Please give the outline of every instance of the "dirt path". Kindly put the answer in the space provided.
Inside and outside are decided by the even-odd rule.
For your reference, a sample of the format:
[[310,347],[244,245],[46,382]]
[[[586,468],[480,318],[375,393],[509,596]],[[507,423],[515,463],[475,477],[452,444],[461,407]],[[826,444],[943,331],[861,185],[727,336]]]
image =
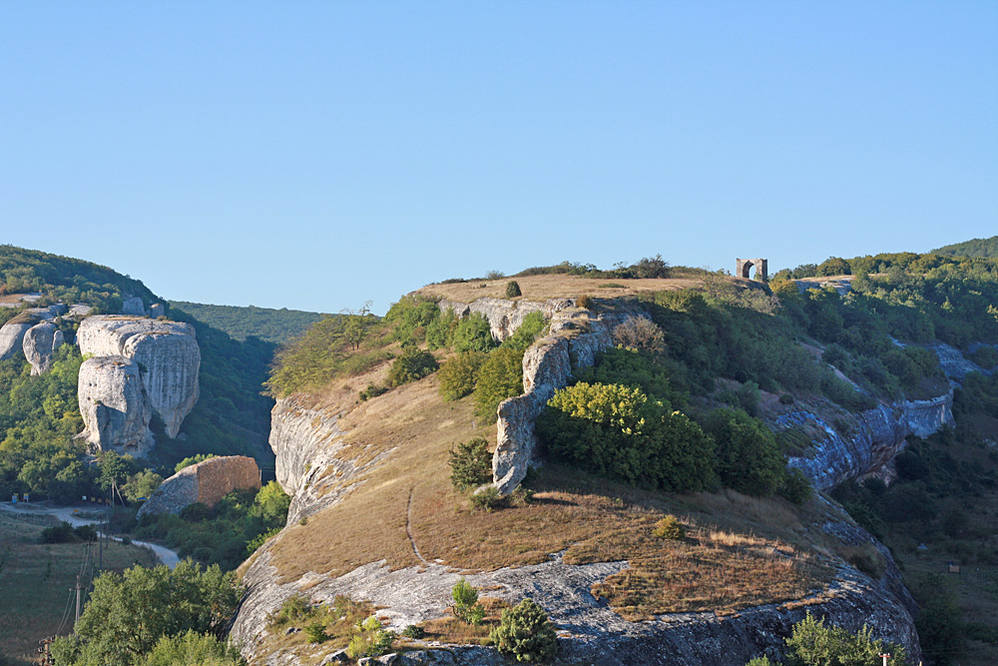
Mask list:
[[[13,505],[8,502],[2,502],[0,506],[0,510],[21,515],[50,515],[75,527],[86,525],[95,525],[100,524],[98,520],[80,517],[80,513],[102,512],[102,510],[89,507],[82,509],[74,507],[50,507],[41,505],[20,503]],[[179,555],[172,550],[160,545],[137,540],[131,540],[133,545],[150,549],[162,563],[173,569],[179,562]],[[111,536],[110,538],[116,541],[123,541],[120,537]]]
[[430,564],[421,554],[415,542],[412,534],[411,523],[412,501],[414,492],[414,488],[412,488],[409,495],[407,509],[407,516],[406,531],[414,553],[423,564],[429,566]]

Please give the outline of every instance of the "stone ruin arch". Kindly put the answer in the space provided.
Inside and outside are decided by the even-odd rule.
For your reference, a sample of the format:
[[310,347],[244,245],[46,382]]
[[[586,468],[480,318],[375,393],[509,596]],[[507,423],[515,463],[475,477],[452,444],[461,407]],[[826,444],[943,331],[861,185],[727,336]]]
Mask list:
[[751,268],[756,267],[756,280],[768,281],[768,260],[764,258],[744,259],[738,258],[736,261],[736,276],[742,278],[749,279]]

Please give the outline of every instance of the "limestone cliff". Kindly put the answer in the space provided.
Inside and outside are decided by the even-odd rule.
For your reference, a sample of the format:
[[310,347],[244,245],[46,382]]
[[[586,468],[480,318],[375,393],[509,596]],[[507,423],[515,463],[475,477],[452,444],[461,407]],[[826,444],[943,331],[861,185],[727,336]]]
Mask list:
[[196,403],[199,391],[198,374],[200,363],[200,352],[193,327],[186,323],[125,316],[101,315],[84,319],[77,332],[77,343],[83,355],[102,356],[123,356],[134,360],[142,369],[142,381],[152,410],[162,420],[167,437],[176,438],[183,420]]
[[147,427],[153,414],[161,418],[167,437],[176,437],[183,420],[197,402],[200,353],[192,326],[183,323],[125,316],[103,315],[86,318],[80,325],[76,338],[82,354],[92,356],[81,367],[78,383],[78,394],[85,425],[83,436],[96,449],[111,448],[141,456],[148,453],[154,443]]
[[24,333],[22,345],[24,354],[31,367],[31,375],[36,376],[47,372],[51,365],[53,353],[64,343],[64,334],[53,324],[47,320],[33,326]]
[[450,310],[462,317],[471,313],[482,314],[489,323],[492,334],[497,340],[504,340],[514,333],[526,316],[532,312],[542,312],[547,319],[551,319],[555,313],[574,306],[574,300],[566,298],[552,299],[541,302],[521,300],[509,300],[494,298],[480,298],[470,303],[442,300],[437,303],[442,310]]
[[172,476],[167,478],[139,510],[137,516],[171,513],[176,514],[192,503],[199,502],[211,507],[231,491],[239,489],[258,489],[260,485],[260,472],[254,459],[246,456],[222,456],[208,459],[184,468]]
[[0,329],[0,360],[4,360],[13,356],[16,352],[22,348],[23,339],[25,334],[36,322],[34,318],[26,316],[22,314],[15,317],[4,324]]

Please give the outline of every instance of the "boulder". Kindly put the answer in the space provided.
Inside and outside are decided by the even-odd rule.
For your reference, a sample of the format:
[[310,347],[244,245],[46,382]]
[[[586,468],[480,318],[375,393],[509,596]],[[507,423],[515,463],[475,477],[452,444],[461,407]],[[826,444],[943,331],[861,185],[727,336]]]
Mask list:
[[177,514],[189,505],[198,502],[210,507],[214,505],[231,491],[239,489],[258,489],[260,485],[260,472],[255,460],[246,456],[225,456],[212,458],[186,467],[164,481],[139,510],[137,516],[162,514],[167,513]]
[[114,450],[122,454],[144,457],[152,449],[153,441],[148,425],[152,412],[143,384],[139,364],[125,356],[101,356],[88,359],[81,365],[78,378],[78,402],[85,429],[80,435],[96,450]]
[[134,315],[145,316],[146,313],[144,305],[140,297],[128,297],[123,300],[122,304],[121,313],[127,315]]
[[49,321],[44,321],[31,327],[24,333],[22,347],[25,357],[31,365],[31,375],[36,376],[45,373],[51,367],[52,357],[56,349],[64,343],[64,337],[62,331]]
[[69,307],[68,312],[66,316],[75,320],[81,320],[91,315],[94,309],[92,306],[84,304],[74,304]]
[[200,363],[200,353],[193,326],[186,323],[116,315],[100,315],[87,318],[81,323],[76,337],[81,353],[96,356],[123,356],[135,360],[142,369],[142,379],[151,409],[162,420],[167,437],[175,438],[184,419],[196,403],[199,393],[198,375]]
[[0,360],[4,360],[13,356],[17,350],[22,348],[23,338],[25,334],[35,323],[35,318],[22,314],[15,317],[4,324],[0,329]]

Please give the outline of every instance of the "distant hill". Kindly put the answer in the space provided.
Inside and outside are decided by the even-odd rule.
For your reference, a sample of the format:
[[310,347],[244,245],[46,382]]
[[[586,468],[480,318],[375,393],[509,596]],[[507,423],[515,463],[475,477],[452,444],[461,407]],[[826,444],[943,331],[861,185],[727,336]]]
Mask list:
[[326,315],[320,313],[296,310],[263,308],[251,305],[246,307],[204,304],[180,301],[170,301],[170,307],[182,310],[200,321],[226,333],[234,339],[244,342],[248,337],[254,336],[264,341],[280,344],[300,335],[310,326]]
[[952,256],[981,257],[990,258],[994,258],[998,257],[998,236],[994,236],[984,239],[974,239],[967,241],[941,247],[932,251],[933,254]]

